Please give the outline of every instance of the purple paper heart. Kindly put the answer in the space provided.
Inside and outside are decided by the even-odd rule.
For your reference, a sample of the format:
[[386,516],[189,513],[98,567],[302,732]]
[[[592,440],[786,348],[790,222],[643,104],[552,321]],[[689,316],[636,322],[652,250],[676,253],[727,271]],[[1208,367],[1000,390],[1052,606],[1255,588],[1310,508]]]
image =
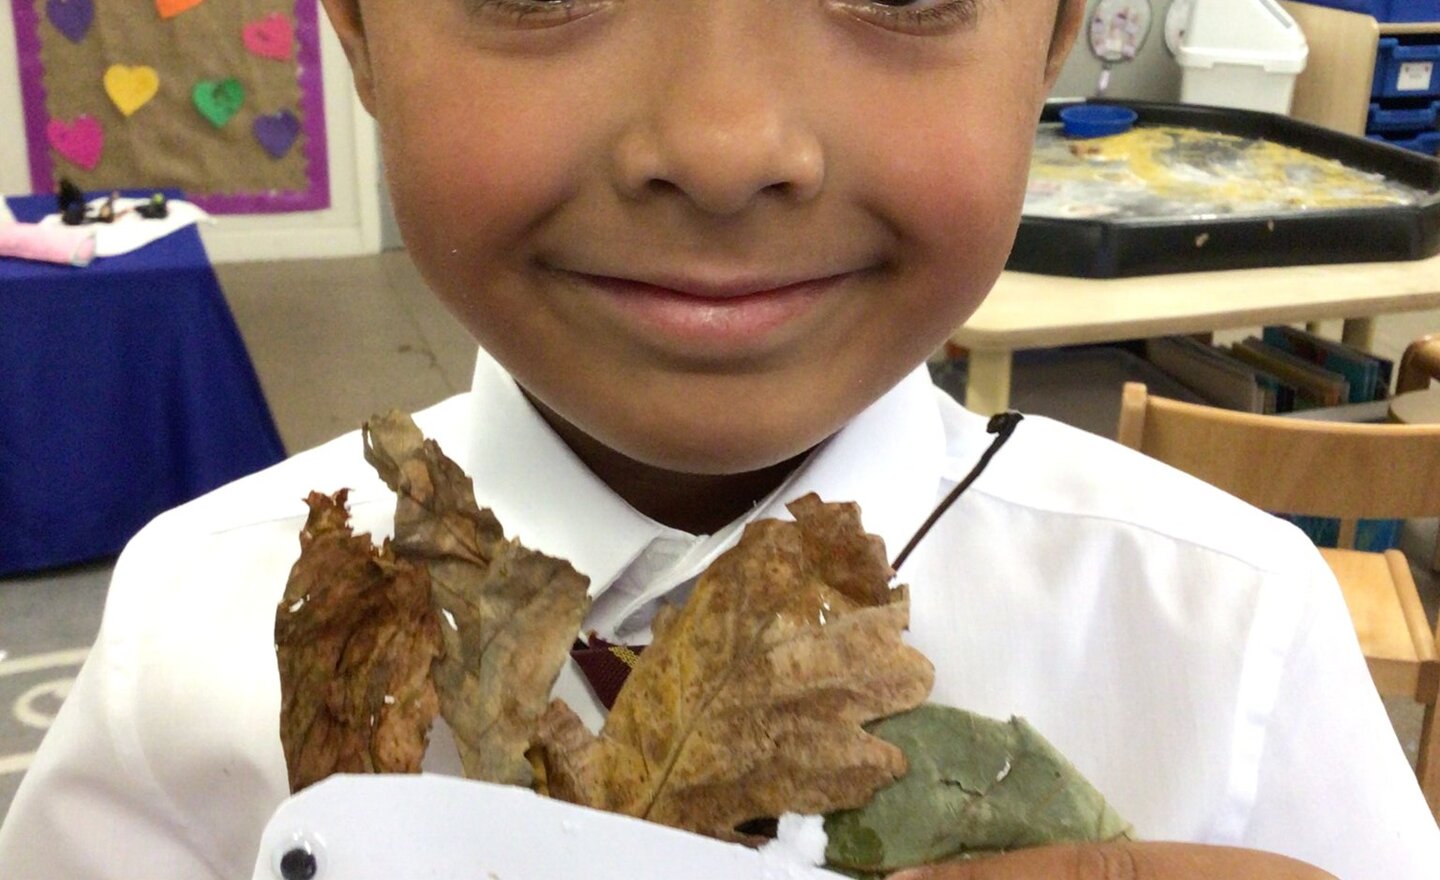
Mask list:
[[52,25],[73,43],[80,43],[87,33],[93,21],[95,10],[92,0],[49,0],[46,4],[46,15]]
[[278,113],[258,116],[253,123],[252,129],[254,136],[263,148],[276,159],[284,158],[298,137],[301,129],[300,119],[290,110],[283,110]]

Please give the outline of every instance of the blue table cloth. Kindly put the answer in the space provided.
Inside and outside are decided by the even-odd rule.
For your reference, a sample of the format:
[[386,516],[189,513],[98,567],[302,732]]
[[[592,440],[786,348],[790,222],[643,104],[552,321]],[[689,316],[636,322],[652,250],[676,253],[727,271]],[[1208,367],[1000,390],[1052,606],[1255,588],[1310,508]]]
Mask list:
[[[0,575],[64,565],[114,554],[154,515],[234,479],[282,460],[285,453],[249,358],[196,229],[192,226],[128,254],[75,269],[0,257]],[[56,209],[54,197],[9,198],[16,219],[33,222]]]

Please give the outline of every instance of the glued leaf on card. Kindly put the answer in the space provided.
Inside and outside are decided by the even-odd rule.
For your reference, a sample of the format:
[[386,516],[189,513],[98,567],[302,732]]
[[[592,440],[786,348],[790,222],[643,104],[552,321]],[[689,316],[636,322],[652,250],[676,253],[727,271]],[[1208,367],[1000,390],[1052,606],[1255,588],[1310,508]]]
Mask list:
[[737,545],[708,567],[683,608],[665,607],[653,622],[654,638],[621,691],[600,736],[592,735],[564,703],[556,700],[541,722],[539,748],[550,796],[734,841],[757,843],[740,825],[790,812],[813,814],[862,805],[907,769],[903,752],[865,731],[864,723],[915,707],[927,697],[934,679],[931,663],[900,640],[910,612],[906,589],[889,587],[891,573],[881,540],[864,533],[854,504],[824,504],[812,494],[790,506],[796,522],[765,520],[749,524]]
[[376,549],[367,534],[353,535],[346,510],[346,489],[329,496],[313,492],[307,500],[311,512],[300,537],[301,555],[293,567],[275,619],[275,639],[281,683],[281,734],[292,793],[335,773],[418,772],[438,703],[430,667],[441,651],[440,627],[430,602],[430,586],[425,569],[394,557],[389,545]]
[[567,562],[528,549],[507,539],[491,510],[478,508],[471,481],[434,441],[425,439],[408,415],[394,412],[371,420],[364,426],[365,457],[398,496],[393,544],[398,557],[423,564],[428,571],[434,603],[444,619],[441,630],[446,652],[433,669],[442,715],[455,734],[466,776],[483,781],[528,786],[534,781],[527,754],[553,686],[589,608],[588,581]]
[[881,875],[911,867],[1061,842],[1100,842],[1129,837],[1130,828],[1098,791],[1024,719],[995,720],[952,708],[930,704],[867,726],[870,732],[901,749],[909,759],[910,773],[894,784],[879,791],[867,805],[827,816],[826,829],[829,840],[826,859],[831,866],[865,875]]

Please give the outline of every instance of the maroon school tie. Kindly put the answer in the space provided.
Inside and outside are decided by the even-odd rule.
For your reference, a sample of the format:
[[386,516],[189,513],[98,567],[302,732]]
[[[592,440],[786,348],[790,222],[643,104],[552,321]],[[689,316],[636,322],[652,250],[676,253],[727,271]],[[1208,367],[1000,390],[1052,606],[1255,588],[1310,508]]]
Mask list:
[[644,650],[644,646],[632,647],[608,642],[591,633],[588,642],[577,640],[571,650],[571,656],[578,665],[595,695],[607,711],[611,709],[620,690]]

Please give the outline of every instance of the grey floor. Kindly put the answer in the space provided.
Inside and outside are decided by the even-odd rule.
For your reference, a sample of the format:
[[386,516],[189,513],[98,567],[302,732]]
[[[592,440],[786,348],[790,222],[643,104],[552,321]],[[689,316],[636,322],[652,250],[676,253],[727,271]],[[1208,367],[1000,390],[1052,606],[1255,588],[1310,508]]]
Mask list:
[[[433,301],[404,252],[390,252],[380,256],[340,260],[221,266],[218,271],[287,448],[294,453],[354,428],[371,414],[391,408],[418,409],[468,387],[475,347],[449,315]],[[83,567],[0,580],[0,819],[7,809],[22,776],[98,627],[111,564],[103,560]],[[1016,404],[1100,431],[1115,423],[1121,375],[1097,383],[1079,406],[1073,394],[1046,413],[1045,375],[1036,372],[1027,390],[1027,366],[1016,373]],[[1394,358],[1412,338],[1440,329],[1440,311],[1382,318],[1377,328],[1376,349]],[[1413,560],[1429,559],[1436,533],[1434,523],[1413,523],[1407,530],[1403,547]],[[1390,710],[1401,738],[1413,752],[1419,714],[1415,707],[1396,701]],[[1433,620],[1439,587],[1424,566],[1415,566]]]

